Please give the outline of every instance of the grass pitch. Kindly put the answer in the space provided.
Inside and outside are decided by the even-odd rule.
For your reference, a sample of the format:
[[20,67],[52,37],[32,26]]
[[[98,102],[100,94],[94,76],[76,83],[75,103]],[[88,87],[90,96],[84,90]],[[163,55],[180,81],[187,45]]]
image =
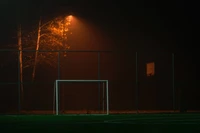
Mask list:
[[80,133],[85,132],[90,133],[125,133],[129,132],[134,133],[170,133],[174,132],[179,133],[195,133],[200,132],[200,114],[193,114],[188,114],[135,114],[101,115],[96,115],[98,116],[92,115],[57,115],[59,116],[51,115],[0,115],[0,132],[3,133],[13,132],[42,133],[65,133],[63,132],[70,133]]

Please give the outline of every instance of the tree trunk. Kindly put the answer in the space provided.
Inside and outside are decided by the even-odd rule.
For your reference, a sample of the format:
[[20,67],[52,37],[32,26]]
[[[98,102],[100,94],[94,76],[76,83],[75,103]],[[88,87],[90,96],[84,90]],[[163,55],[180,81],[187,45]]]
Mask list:
[[19,25],[18,28],[18,34],[17,32],[18,36],[18,43],[19,57],[20,72],[20,85],[21,97],[21,101],[20,99],[22,105],[23,97],[23,63],[22,48],[21,33],[21,25]]
[[35,59],[34,65],[33,68],[32,77],[32,81],[34,81],[35,77],[37,63],[38,53],[40,43],[41,29],[41,19],[40,17],[38,28],[38,32],[36,46]]

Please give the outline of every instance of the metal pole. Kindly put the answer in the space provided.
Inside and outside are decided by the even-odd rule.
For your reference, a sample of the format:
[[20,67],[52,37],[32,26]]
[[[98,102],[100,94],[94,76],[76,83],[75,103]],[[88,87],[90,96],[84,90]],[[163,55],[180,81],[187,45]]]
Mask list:
[[[58,90],[59,88],[58,81],[56,81],[56,115],[58,115],[59,105],[58,106],[59,102],[58,100],[60,100],[60,97],[57,97],[60,95],[58,95],[60,90]],[[60,79],[60,51],[58,51],[58,79]]]
[[105,100],[104,95],[104,81],[103,83],[103,106],[102,104],[103,108],[103,114],[104,112],[104,104]]
[[136,92],[135,97],[136,95],[136,100],[135,105],[136,103],[136,110],[138,114],[138,55],[136,51],[136,63],[135,61],[136,66],[135,64],[136,70],[136,89],[135,94]]
[[59,101],[58,94],[58,88],[59,90],[58,85],[58,81],[56,79],[56,115],[58,115],[59,106],[58,103],[59,105],[58,99]]
[[109,115],[109,96],[108,85],[108,81],[106,81],[106,88],[107,100],[107,115]]
[[175,113],[175,85],[174,72],[174,52],[172,55],[172,81],[173,95],[173,109]]
[[18,51],[18,112],[20,112],[21,108],[21,83],[20,70],[20,51]]
[[58,69],[58,79],[60,79],[60,51],[58,51],[58,67],[57,65]]
[[[99,108],[99,112],[101,108],[101,104],[100,95],[101,97],[100,92],[100,81],[98,84],[98,98]],[[100,80],[100,52],[98,52],[98,80]]]
[[56,90],[56,85],[54,81],[54,85],[53,96],[53,114],[54,114],[56,109],[55,106],[56,94],[55,95],[56,91],[55,88]]

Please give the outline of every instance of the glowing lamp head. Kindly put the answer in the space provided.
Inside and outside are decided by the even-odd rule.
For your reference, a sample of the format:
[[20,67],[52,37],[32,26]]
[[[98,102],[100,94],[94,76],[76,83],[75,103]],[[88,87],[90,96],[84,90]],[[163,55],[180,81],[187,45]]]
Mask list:
[[72,19],[72,15],[70,15],[66,17],[67,21],[69,21],[69,23]]

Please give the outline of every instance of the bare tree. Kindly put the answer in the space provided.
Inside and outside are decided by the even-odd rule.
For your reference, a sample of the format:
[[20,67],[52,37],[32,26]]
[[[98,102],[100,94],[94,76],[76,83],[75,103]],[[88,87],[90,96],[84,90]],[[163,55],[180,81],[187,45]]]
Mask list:
[[[55,50],[61,50],[59,49],[66,50],[70,48],[70,47],[68,43],[68,38],[71,33],[69,29],[69,28],[71,21],[71,16],[66,16],[68,17],[58,17],[44,24],[42,24],[42,22],[41,17],[38,24],[38,29],[26,35],[23,40],[25,45],[24,49],[32,49],[36,50],[35,55],[26,53],[25,58],[26,58],[25,65],[24,67],[28,67],[33,66],[32,76],[32,80],[33,82],[35,78],[36,68],[38,63],[52,65],[50,66],[55,66],[57,57],[57,53],[52,51]],[[40,52],[37,50],[49,50],[53,52]],[[63,55],[66,56],[66,53]]]

